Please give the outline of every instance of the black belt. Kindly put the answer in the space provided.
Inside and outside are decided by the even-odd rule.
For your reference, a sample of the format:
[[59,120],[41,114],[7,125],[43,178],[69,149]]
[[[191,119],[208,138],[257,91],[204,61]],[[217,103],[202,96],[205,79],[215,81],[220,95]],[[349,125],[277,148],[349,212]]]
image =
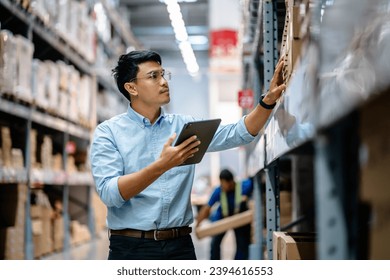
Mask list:
[[164,240],[173,239],[187,235],[191,233],[193,228],[189,227],[180,227],[178,228],[174,228],[155,230],[145,231],[130,229],[126,229],[116,230],[110,229],[109,231],[111,235],[118,235],[130,237],[150,239],[159,240]]

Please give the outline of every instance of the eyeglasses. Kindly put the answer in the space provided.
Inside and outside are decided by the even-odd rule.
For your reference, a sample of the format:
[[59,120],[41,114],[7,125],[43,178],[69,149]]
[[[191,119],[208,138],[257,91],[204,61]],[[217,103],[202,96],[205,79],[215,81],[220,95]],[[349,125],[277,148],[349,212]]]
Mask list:
[[162,71],[154,71],[147,73],[147,76],[145,77],[137,77],[130,80],[130,82],[132,82],[138,79],[149,79],[154,82],[157,83],[163,78],[167,81],[170,81],[171,79],[171,72],[168,71],[164,69],[160,70]]

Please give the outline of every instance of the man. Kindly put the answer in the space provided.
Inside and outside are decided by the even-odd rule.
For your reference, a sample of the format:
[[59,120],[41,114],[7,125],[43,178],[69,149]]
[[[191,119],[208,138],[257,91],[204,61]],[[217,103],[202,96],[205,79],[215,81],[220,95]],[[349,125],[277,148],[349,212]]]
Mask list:
[[[133,51],[121,56],[113,72],[119,91],[130,101],[127,112],[118,115],[98,125],[95,131],[91,147],[90,160],[98,194],[108,208],[107,223],[110,233],[110,247],[108,259],[196,259],[194,248],[190,234],[191,230],[189,226],[194,220],[190,200],[191,189],[194,177],[195,165],[178,166],[196,152],[200,143],[194,136],[177,146],[173,146],[176,136],[186,122],[195,120],[192,116],[165,113],[162,106],[170,102],[168,82],[170,75],[163,69],[160,55],[152,51]],[[272,110],[267,105],[275,104],[285,87],[281,77],[282,61],[278,65],[269,91],[263,99],[263,107],[259,105],[250,113],[234,124],[219,127],[207,151],[220,151],[246,144],[252,141],[266,122]]]
[[[211,222],[214,222],[241,212],[247,210],[247,202],[252,193],[253,189],[252,179],[245,180],[240,183],[236,182],[231,171],[227,169],[223,169],[220,173],[219,177],[221,185],[215,188],[207,204],[202,207],[196,219],[196,227],[199,227],[202,221],[210,217]],[[248,259],[248,253],[250,241],[250,224],[234,229],[236,244],[235,260],[243,260]],[[226,232],[212,236],[211,242],[210,259],[213,260],[221,260],[221,253],[220,246]],[[211,213],[211,209],[216,203],[220,203],[214,213]]]

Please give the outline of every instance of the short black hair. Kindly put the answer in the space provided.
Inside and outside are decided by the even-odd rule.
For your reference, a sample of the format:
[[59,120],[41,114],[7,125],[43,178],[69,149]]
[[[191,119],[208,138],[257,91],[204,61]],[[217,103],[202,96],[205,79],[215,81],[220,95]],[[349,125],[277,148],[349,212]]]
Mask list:
[[138,50],[136,51],[132,51],[126,54],[120,56],[116,67],[112,69],[112,73],[116,81],[117,86],[120,92],[130,101],[130,97],[129,94],[124,87],[124,84],[130,81],[135,78],[139,70],[138,65],[145,62],[150,61],[155,61],[161,65],[162,63],[161,56],[154,51],[148,50]]
[[219,178],[221,179],[219,180],[233,181],[234,179],[234,177],[231,171],[227,169],[223,169],[220,173]]

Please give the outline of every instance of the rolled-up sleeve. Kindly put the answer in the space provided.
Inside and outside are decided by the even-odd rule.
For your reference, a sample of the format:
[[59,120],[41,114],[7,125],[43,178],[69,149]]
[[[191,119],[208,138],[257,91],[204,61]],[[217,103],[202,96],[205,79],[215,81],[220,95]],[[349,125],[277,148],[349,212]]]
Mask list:
[[246,116],[243,116],[237,123],[233,124],[225,125],[221,125],[218,129],[208,149],[208,152],[212,152],[224,150],[248,144],[254,140],[256,136],[251,135],[248,131],[245,125],[244,121]]
[[118,182],[119,177],[123,175],[124,166],[123,159],[118,150],[114,138],[110,129],[106,123],[102,123],[95,129],[90,151],[90,158],[92,173],[96,185],[96,189],[103,202],[109,207],[121,207],[125,202],[119,191]]

